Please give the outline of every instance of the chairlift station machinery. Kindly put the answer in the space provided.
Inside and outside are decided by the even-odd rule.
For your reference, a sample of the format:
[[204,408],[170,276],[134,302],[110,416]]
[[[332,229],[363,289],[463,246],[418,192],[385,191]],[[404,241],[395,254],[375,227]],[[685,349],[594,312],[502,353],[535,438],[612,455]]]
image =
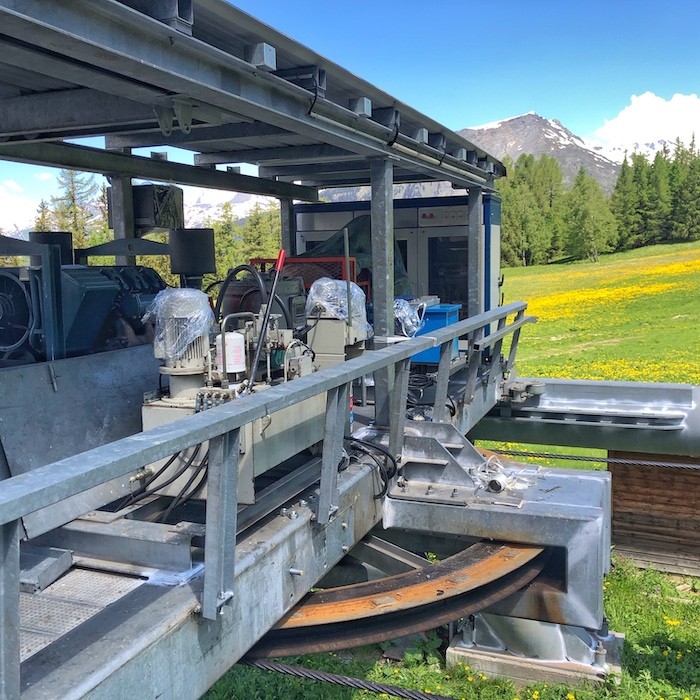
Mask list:
[[[500,208],[493,181],[506,173],[501,163],[462,137],[222,0],[102,0],[0,0],[0,159],[106,174],[110,182],[112,243],[75,250],[68,232],[35,232],[28,241],[2,236],[0,254],[10,261],[0,272],[0,698],[198,697],[244,655],[275,656],[363,644],[462,620],[449,653],[475,655],[484,670],[508,669],[509,659],[543,659],[548,674],[563,669],[598,679],[608,672],[602,588],[612,542],[610,473],[552,469],[512,462],[474,448],[476,437],[621,449],[692,459],[700,454],[697,387],[546,380],[518,377],[514,365],[521,330],[532,321],[524,301],[502,306],[499,285]],[[240,265],[206,293],[201,280],[214,269],[213,233],[184,227],[181,192],[174,184],[272,196],[280,201],[283,251],[277,260]],[[394,186],[433,182],[463,191],[455,196],[394,200]],[[368,185],[370,201],[320,204],[319,189]],[[148,256],[166,254],[182,284],[170,289],[148,264]],[[164,146],[193,152],[193,165],[170,162],[158,155]],[[405,309],[428,322],[418,334],[402,333]],[[168,245],[143,237],[158,227],[170,231]],[[258,165],[258,177],[239,174],[236,164]],[[104,146],[77,145],[81,137],[102,137]],[[87,265],[94,256],[112,256],[114,265]]]

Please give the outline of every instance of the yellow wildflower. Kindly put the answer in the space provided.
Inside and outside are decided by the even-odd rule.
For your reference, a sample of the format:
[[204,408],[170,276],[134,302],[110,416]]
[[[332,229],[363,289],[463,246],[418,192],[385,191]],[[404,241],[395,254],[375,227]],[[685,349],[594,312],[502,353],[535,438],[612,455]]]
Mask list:
[[469,675],[467,678],[468,681],[471,682],[473,681],[473,676]]
[[576,700],[574,694],[572,693],[567,693],[566,698],[566,700]]
[[533,691],[532,696],[533,700],[538,700],[540,694],[538,690],[534,690],[536,691]]

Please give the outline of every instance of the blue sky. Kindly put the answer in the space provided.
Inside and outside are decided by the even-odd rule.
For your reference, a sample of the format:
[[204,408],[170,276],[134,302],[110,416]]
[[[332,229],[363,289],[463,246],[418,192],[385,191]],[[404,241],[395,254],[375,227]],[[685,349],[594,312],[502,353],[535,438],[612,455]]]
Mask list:
[[324,0],[232,0],[234,4],[455,130],[532,111],[560,121],[578,135],[589,136],[608,119],[615,117],[630,101],[630,96],[650,91],[669,100],[674,93],[697,93],[700,80],[700,3],[679,1],[617,0],[579,2],[568,0],[389,0]]
[[[558,120],[577,135],[615,145],[628,138],[629,142],[680,137],[687,141],[700,123],[700,53],[698,46],[700,3],[680,0],[663,3],[646,0],[571,1],[561,0],[357,0],[232,0],[234,4],[454,130],[482,124],[533,111],[545,117]],[[39,201],[56,193],[54,171],[0,161],[0,227],[7,232],[30,225]]]

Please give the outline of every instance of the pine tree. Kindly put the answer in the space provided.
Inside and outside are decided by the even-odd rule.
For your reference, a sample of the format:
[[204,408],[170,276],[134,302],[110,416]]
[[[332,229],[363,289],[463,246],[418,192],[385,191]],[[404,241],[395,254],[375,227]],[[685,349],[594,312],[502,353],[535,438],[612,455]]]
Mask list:
[[204,281],[204,287],[224,278],[229,270],[241,262],[240,256],[236,253],[241,246],[242,234],[243,230],[233,212],[232,206],[229,201],[220,206],[219,216],[207,220],[206,225],[214,230],[214,235],[216,262],[216,274],[206,275]]
[[625,153],[625,155],[611,199],[610,208],[615,218],[618,234],[618,245],[620,249],[626,249],[630,247],[635,209],[635,196],[631,168]]
[[78,248],[87,248],[93,217],[92,206],[94,197],[97,193],[97,185],[92,175],[79,173],[72,170],[61,170],[57,178],[58,184],[61,190],[61,194],[51,199],[54,226],[55,230],[71,232],[73,237],[73,247]]
[[649,224],[651,235],[649,243],[658,243],[666,241],[670,238],[672,228],[671,223],[671,211],[672,203],[668,155],[658,151],[651,166],[649,181],[651,197],[649,204]]
[[675,200],[674,222],[673,235],[676,240],[687,241],[700,240],[700,157],[696,154],[691,161],[681,187]]
[[627,248],[637,248],[649,244],[654,236],[651,227],[651,205],[650,166],[645,156],[636,152],[632,157],[631,169],[632,173],[632,184],[634,195],[634,205],[631,222],[630,234],[627,240]]
[[241,244],[236,257],[239,262],[247,263],[252,258],[275,258],[280,248],[281,242],[281,220],[278,207],[261,208],[257,203],[244,225],[241,238]]
[[547,262],[559,254],[561,247],[562,212],[561,207],[563,188],[561,170],[557,162],[552,158],[543,155],[537,162],[533,156],[524,154],[520,156],[515,164],[505,160],[509,176],[498,181],[498,188],[502,198],[502,217],[501,246],[503,263],[513,265],[529,265]]
[[37,208],[37,216],[34,225],[34,230],[41,232],[48,232],[52,230],[52,213],[48,203],[43,198]]
[[581,168],[576,177],[572,190],[568,195],[565,222],[567,237],[567,252],[575,258],[588,258],[597,262],[601,253],[613,250],[617,237],[614,217],[611,213],[606,199],[598,183]]

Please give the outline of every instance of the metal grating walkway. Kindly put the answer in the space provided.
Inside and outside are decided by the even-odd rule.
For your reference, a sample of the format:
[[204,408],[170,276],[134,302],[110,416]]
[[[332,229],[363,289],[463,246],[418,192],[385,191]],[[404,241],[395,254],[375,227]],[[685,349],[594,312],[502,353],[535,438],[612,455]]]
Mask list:
[[22,662],[28,658],[144,583],[144,579],[85,569],[73,569],[44,590],[33,594],[20,592],[20,653]]

